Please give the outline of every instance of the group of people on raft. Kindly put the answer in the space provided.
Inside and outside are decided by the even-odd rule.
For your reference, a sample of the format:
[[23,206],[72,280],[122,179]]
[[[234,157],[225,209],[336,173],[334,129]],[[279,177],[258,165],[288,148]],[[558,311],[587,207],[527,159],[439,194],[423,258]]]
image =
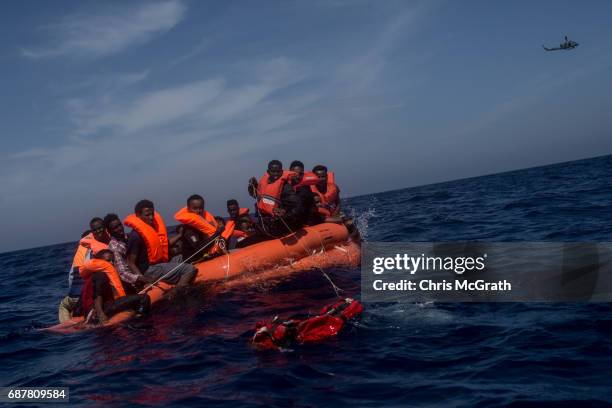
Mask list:
[[[196,193],[187,199],[186,206],[177,211],[173,217],[180,223],[175,236],[169,237],[164,221],[150,200],[141,200],[134,206],[134,213],[122,219],[112,212],[103,218],[95,217],[90,221],[89,229],[82,234],[69,273],[69,292],[59,305],[59,322],[63,323],[77,316],[84,316],[86,323],[104,323],[118,312],[130,310],[143,315],[149,313],[150,301],[145,289],[160,281],[175,285],[169,296],[173,296],[193,281],[197,271],[193,264],[225,253],[229,250],[288,235],[303,227],[329,221],[340,222],[340,207],[339,190],[332,173],[324,165],[317,165],[309,172],[305,172],[303,162],[293,161],[287,171],[279,160],[273,160],[268,163],[267,171],[260,179],[250,178],[247,191],[256,201],[255,214],[251,214],[248,208],[242,208],[234,198],[227,201],[227,217],[223,218],[206,211],[204,198]],[[131,232],[126,234],[124,226],[131,227]]]

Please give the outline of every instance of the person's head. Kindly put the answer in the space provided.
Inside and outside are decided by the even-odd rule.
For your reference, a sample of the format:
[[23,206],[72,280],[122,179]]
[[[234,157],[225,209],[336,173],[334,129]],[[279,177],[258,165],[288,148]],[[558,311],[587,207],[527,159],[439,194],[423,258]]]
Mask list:
[[238,220],[237,225],[237,229],[244,232],[252,232],[253,230],[251,220],[247,217],[243,217]]
[[145,199],[140,201],[135,205],[134,210],[136,216],[146,223],[152,226],[154,225],[154,215],[155,211],[153,202]]
[[192,194],[187,200],[187,207],[188,211],[196,214],[202,216],[205,206],[205,202],[203,197],[199,195],[195,194]]
[[174,244],[170,249],[170,257],[173,257],[182,254],[183,250],[183,241],[179,239],[179,240],[174,243]]
[[125,232],[124,227],[118,215],[113,213],[108,213],[104,218],[104,225],[106,229],[110,234],[111,236],[121,240],[125,239]]
[[269,176],[269,180],[270,182],[274,182],[275,181],[281,177],[283,172],[282,163],[278,160],[273,160],[268,163],[267,172]]
[[292,179],[292,184],[296,184],[300,182],[303,178],[304,172],[304,164],[300,161],[296,160],[291,163],[290,167],[290,171],[295,172],[298,176]]
[[234,199],[231,199],[227,201],[227,209],[228,213],[231,218],[235,218],[239,216],[240,207],[238,201]]
[[102,219],[98,217],[94,217],[89,223],[90,229],[94,237],[97,241],[103,241],[107,235],[104,225],[104,223]]
[[219,228],[225,228],[225,221],[222,217],[216,216],[215,217],[214,216],[215,220],[216,221]]
[[98,259],[104,260],[111,263],[115,262],[114,261],[114,256],[112,251],[108,249],[104,249],[99,251],[92,257]]
[[327,182],[327,167],[322,165],[316,165],[312,170],[315,175],[323,182]]

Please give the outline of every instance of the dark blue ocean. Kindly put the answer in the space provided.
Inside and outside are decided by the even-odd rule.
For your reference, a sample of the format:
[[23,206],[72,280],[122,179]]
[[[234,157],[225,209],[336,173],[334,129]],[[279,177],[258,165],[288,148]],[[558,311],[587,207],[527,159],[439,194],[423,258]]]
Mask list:
[[[152,317],[119,327],[66,336],[38,332],[34,329],[57,322],[57,304],[66,292],[66,275],[75,244],[60,245],[0,254],[0,267],[4,278],[0,282],[0,386],[49,386],[70,388],[71,406],[243,406],[288,407],[446,406],[461,407],[486,406],[609,406],[612,402],[612,306],[605,304],[368,304],[362,319],[347,329],[338,339],[322,344],[296,348],[291,352],[257,352],[248,345],[255,322],[279,314],[283,316],[317,310],[336,296],[321,272],[302,273],[287,279],[224,292],[203,290],[173,304],[160,305]],[[345,201],[345,208],[356,217],[367,241],[612,241],[612,156],[591,159],[352,198]],[[360,270],[329,270],[330,278],[349,295],[359,297]]]

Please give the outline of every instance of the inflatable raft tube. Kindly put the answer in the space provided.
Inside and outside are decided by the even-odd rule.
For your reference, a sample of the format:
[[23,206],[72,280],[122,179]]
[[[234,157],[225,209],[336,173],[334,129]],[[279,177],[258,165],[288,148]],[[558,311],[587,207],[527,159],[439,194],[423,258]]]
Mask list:
[[[194,265],[199,270],[195,279],[196,284],[205,282],[227,280],[232,286],[249,283],[258,278],[275,278],[314,268],[327,268],[341,266],[351,267],[359,265],[360,253],[360,246],[347,240],[349,235],[347,228],[340,224],[324,223],[297,231],[293,234],[279,239],[262,242],[245,248],[233,251],[227,255]],[[83,324],[84,317],[75,317],[70,320],[41,330],[65,334],[79,332],[97,327]],[[161,300],[172,285],[161,282],[147,292],[153,305]],[[135,312],[125,311],[112,316],[104,326],[114,326],[133,317]]]

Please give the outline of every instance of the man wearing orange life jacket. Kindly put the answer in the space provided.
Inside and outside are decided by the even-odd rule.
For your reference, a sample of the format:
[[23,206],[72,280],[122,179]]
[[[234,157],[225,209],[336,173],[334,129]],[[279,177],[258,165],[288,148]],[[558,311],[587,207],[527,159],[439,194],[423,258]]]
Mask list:
[[295,161],[291,162],[290,169],[291,172],[295,173],[295,177],[290,178],[290,182],[302,203],[303,211],[302,218],[305,225],[314,225],[322,223],[325,219],[318,213],[315,201],[315,195],[311,188],[320,181],[314,173],[304,173],[304,164],[300,161]]
[[218,244],[213,244],[212,241],[216,239],[227,241],[234,231],[234,225],[233,221],[228,221],[227,226],[222,218],[218,218],[214,216],[209,212],[205,210],[205,202],[202,196],[195,194],[187,198],[187,206],[178,211],[175,215],[175,219],[181,223],[183,231],[182,246],[182,254],[184,260],[196,261],[204,255],[208,257],[223,254]]
[[[88,248],[84,247],[79,244],[76,251],[69,271],[68,282],[68,294],[61,300],[58,311],[58,319],[60,323],[67,321],[71,318],[78,303],[82,287],[84,283],[79,274],[79,267],[83,265],[83,263],[91,258],[91,252]],[[91,230],[87,230],[80,236],[83,238],[92,232]]]
[[103,219],[96,217],[90,221],[90,225],[91,233],[87,235],[80,240],[80,245],[90,249],[94,254],[104,249],[107,249],[111,238],[109,234],[105,228]]
[[256,242],[251,242],[255,232],[255,221],[251,216],[248,208],[241,208],[237,200],[233,199],[227,200],[227,210],[229,217],[227,218],[235,223],[235,228],[228,244],[229,249],[237,248],[241,248]]
[[269,162],[266,174],[258,181],[254,177],[249,180],[249,194],[257,200],[258,224],[257,222],[258,234],[264,239],[272,239],[286,235],[304,226],[304,210],[302,201],[297,195],[289,180],[296,175],[292,173],[283,171],[282,163],[276,159]]
[[147,200],[140,200],[134,208],[135,213],[128,216],[124,219],[124,224],[132,228],[132,232],[128,236],[126,255],[126,260],[131,272],[140,275],[144,275],[147,280],[154,281],[161,278],[164,282],[181,287],[186,286],[195,278],[196,270],[192,265],[175,262],[169,262],[169,248],[182,238],[181,234],[169,239],[164,222],[160,214],[155,211],[153,202]]
[[96,254],[93,259],[84,263],[80,269],[80,274],[85,283],[82,289],[80,300],[80,311],[76,314],[88,317],[93,310],[93,318],[102,324],[106,323],[111,316],[123,311],[132,310],[140,314],[147,314],[150,307],[150,299],[146,294],[140,295],[126,295],[121,279],[113,264],[114,260],[113,252],[108,249],[103,249]]
[[238,222],[239,218],[246,217],[250,217],[249,210],[248,208],[241,208],[237,200],[235,199],[227,200],[227,211],[230,219],[234,221],[234,222]]
[[317,175],[320,181],[315,186],[311,186],[312,191],[317,195],[319,203],[319,211],[324,217],[337,216],[340,212],[340,206],[339,189],[335,182],[333,173],[328,171],[327,167],[321,165],[317,165],[312,170],[315,175]]
[[119,216],[113,213],[109,213],[104,218],[104,224],[107,231],[111,237],[108,247],[113,253],[114,257],[114,265],[125,287],[128,292],[134,292],[153,282],[153,280],[146,278],[144,275],[133,273],[126,261],[127,247],[127,236],[123,225]]
[[72,313],[78,302],[79,298],[84,282],[80,277],[79,273],[79,269],[85,262],[91,258],[92,254],[106,248],[110,241],[110,237],[106,231],[102,219],[95,217],[90,221],[89,225],[90,229],[83,233],[72,262],[69,272],[69,285],[68,294],[60,303],[58,314],[59,322],[61,323],[68,320],[72,317]]

